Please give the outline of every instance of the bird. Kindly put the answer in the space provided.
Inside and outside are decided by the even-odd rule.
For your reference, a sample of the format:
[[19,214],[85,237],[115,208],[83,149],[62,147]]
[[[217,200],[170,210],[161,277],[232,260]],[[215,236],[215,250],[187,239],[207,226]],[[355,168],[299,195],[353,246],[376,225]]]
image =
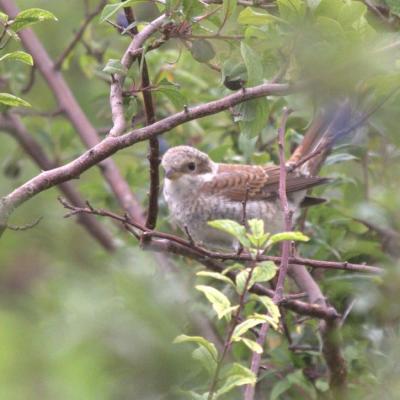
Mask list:
[[[232,236],[210,226],[208,222],[214,220],[227,219],[242,223],[245,214],[247,220],[256,218],[264,221],[265,231],[273,234],[284,231],[284,214],[279,197],[279,187],[280,167],[276,165],[251,165],[216,163],[205,153],[193,147],[180,145],[168,149],[162,158],[161,165],[164,170],[164,180],[163,193],[172,219],[189,237],[194,243],[213,248],[234,248],[239,245]],[[286,188],[289,206],[297,215],[301,206],[319,204],[325,200],[307,196],[308,189],[328,182],[329,179],[314,174],[330,150],[338,132],[343,131],[344,122],[348,123],[349,115],[348,105],[344,104],[332,118],[321,117],[311,125],[303,140],[287,162]],[[293,168],[294,165],[302,165],[298,168]],[[300,160],[307,160],[304,164]]]

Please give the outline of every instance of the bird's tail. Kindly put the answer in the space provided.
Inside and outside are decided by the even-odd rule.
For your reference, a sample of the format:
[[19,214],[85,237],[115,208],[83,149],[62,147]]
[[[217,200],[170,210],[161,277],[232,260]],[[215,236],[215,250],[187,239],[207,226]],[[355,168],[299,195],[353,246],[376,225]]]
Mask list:
[[288,164],[297,168],[304,173],[313,175],[317,174],[323,163],[330,152],[334,144],[350,131],[349,127],[351,126],[352,112],[350,102],[347,98],[339,104],[332,108],[321,112],[314,120],[307,131],[300,145],[295,150],[288,161]]

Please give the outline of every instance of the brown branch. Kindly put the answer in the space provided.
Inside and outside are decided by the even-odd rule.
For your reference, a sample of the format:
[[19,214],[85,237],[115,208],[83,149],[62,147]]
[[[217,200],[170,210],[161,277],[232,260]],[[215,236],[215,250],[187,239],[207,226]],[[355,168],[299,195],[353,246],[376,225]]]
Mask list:
[[[285,149],[284,144],[285,140],[286,124],[288,117],[292,110],[284,108],[282,119],[278,132],[278,138],[279,154],[280,166],[279,189],[279,197],[284,218],[285,231],[290,232],[292,229],[292,217],[293,211],[289,209],[286,191],[286,170]],[[275,300],[278,305],[281,299],[281,298],[289,264],[290,246],[291,242],[286,240],[282,242],[281,261],[275,292],[276,292],[276,296]]]
[[[100,141],[99,137],[96,130],[86,116],[63,78],[61,73],[53,68],[53,62],[40,42],[37,37],[31,29],[23,29],[18,33],[24,46],[32,56],[37,67],[57,99],[60,107],[64,112],[74,127],[87,148],[95,147]],[[116,165],[111,159],[105,160],[105,156],[101,161],[104,160],[99,166],[103,175],[123,209],[130,213],[135,219],[139,220],[143,219],[141,208],[139,203],[131,191],[128,184],[123,178]],[[7,14],[13,17],[18,13],[18,9],[12,0],[0,0],[0,5]],[[0,212],[0,219],[3,219],[8,213],[10,205],[7,200],[0,202],[0,210],[2,205],[6,208],[4,217]],[[48,187],[64,182],[73,177],[73,174],[67,174],[70,178],[66,177],[57,182],[52,182]],[[38,176],[51,174],[48,170]],[[12,209],[16,204],[15,203],[11,205]],[[80,175],[79,171],[75,176]]]
[[28,82],[26,84],[21,90],[22,95],[23,94],[27,94],[30,91],[33,86],[35,82],[35,77],[36,67],[34,64],[31,68]]
[[397,31],[399,27],[400,19],[394,13],[391,18],[390,13],[390,8],[382,5],[381,4],[377,5],[372,2],[374,1],[368,0],[363,0],[364,3],[372,14],[373,14],[388,28],[392,31]]
[[[126,123],[124,116],[123,101],[123,86],[125,79],[125,75],[114,74],[110,90],[110,103],[113,122],[113,126],[109,133],[110,136],[119,136],[125,131]],[[148,25],[138,34],[133,37],[133,39],[125,52],[121,60],[122,65],[128,69],[129,69],[134,61],[142,54],[142,50],[139,52],[138,50],[142,48],[145,41],[159,29],[166,19],[165,15],[162,15],[154,20]]]
[[[11,134],[18,142],[23,149],[42,170],[52,169],[56,166],[47,156],[39,144],[29,133],[19,117],[13,114],[0,116],[0,128]],[[92,216],[83,214],[79,219],[80,222],[88,232],[91,235],[102,245],[104,249],[111,251],[115,250],[115,245],[112,237],[104,227]],[[59,185],[59,189],[70,202],[76,206],[80,207],[84,207],[85,203],[70,181]],[[8,229],[11,226],[7,225]]]
[[[221,99],[190,108],[158,121],[153,124],[127,133],[121,136],[109,136],[99,143],[97,133],[91,125],[82,111],[63,80],[62,85],[65,91],[61,95],[58,83],[59,72],[56,77],[52,75],[54,69],[48,68],[44,71],[49,74],[50,84],[55,85],[55,93],[61,97],[63,107],[78,131],[89,146],[93,141],[93,147],[69,163],[49,171],[45,171],[30,180],[16,189],[8,195],[2,198],[0,204],[0,216],[3,220],[17,207],[38,193],[60,183],[76,178],[83,172],[102,161],[103,173],[121,204],[137,220],[142,220],[142,216],[137,202],[133,197],[126,182],[124,181],[112,160],[104,160],[119,150],[164,133],[183,123],[222,111],[247,100],[268,95],[282,95],[300,90],[305,85],[273,84],[265,83],[258,86],[248,88],[229,95]],[[22,30],[20,34],[28,42],[34,38],[33,33],[25,35],[28,30]],[[11,0],[0,0],[0,4],[7,3]],[[34,54],[37,49],[33,48],[29,53]],[[57,78],[57,83],[53,82]]]
[[[76,207],[69,204],[63,200],[59,199],[66,209],[71,210],[64,216],[67,217],[83,213],[91,214],[110,218],[120,222],[124,226],[130,226],[132,230],[129,231],[137,238],[144,237],[152,237],[151,241],[142,242],[146,249],[166,253],[181,255],[196,260],[211,270],[218,272],[222,272],[225,268],[224,264],[218,261],[220,254],[211,252],[196,246],[190,242],[170,234],[150,230],[146,226],[135,221],[128,215],[121,216],[106,210],[96,209],[91,206],[83,207]],[[282,306],[300,314],[323,319],[330,319],[339,317],[339,315],[333,307],[323,307],[319,305],[304,302],[296,299],[300,296],[297,294],[284,296],[281,302]],[[259,284],[256,284],[249,290],[258,294],[273,297],[275,292]],[[237,273],[233,271],[226,274],[234,280]]]
[[[287,119],[292,110],[284,108],[281,122],[278,131],[278,141],[280,166],[279,185],[279,197],[282,211],[284,215],[284,228],[286,232],[292,231],[292,216],[293,212],[289,208],[286,192],[286,176],[285,143],[285,136]],[[281,257],[281,261],[275,291],[273,298],[274,303],[279,305],[283,297],[284,284],[289,266],[289,260],[291,241],[285,241],[282,242]],[[261,354],[254,351],[252,354],[251,363],[251,370],[257,377],[260,368],[261,360]],[[269,323],[266,322],[262,324],[257,340],[257,342],[263,349],[268,329],[269,331]],[[249,384],[245,386],[244,400],[253,400],[254,398],[256,385]]]
[[[259,8],[266,9],[276,8],[276,5],[273,0],[269,1],[268,0],[264,1],[260,0],[259,1],[255,0],[256,1],[248,0],[237,0],[237,4],[241,6],[248,7],[255,7]],[[224,0],[203,0],[204,3],[211,4],[222,4]]]
[[79,42],[86,30],[92,20],[100,13],[107,2],[107,0],[101,0],[98,5],[93,12],[87,14],[85,19],[76,33],[74,37],[55,62],[54,65],[54,70],[60,70],[65,60]]
[[[149,200],[146,224],[148,228],[152,229],[156,226],[158,211],[158,199],[160,183],[159,173],[160,155],[158,138],[157,137],[149,139],[149,153],[148,158],[150,165],[150,181]],[[143,90],[142,93],[144,103],[144,107],[146,119],[146,125],[150,125],[155,122],[155,112],[152,94],[150,90]],[[137,58],[138,64],[142,67],[141,74],[141,87],[146,88],[151,87],[151,83],[147,63],[144,55],[140,54]],[[131,7],[125,7],[124,10],[125,15],[129,24],[133,24],[135,21],[134,13]],[[136,36],[139,32],[136,26],[131,27],[132,34]]]

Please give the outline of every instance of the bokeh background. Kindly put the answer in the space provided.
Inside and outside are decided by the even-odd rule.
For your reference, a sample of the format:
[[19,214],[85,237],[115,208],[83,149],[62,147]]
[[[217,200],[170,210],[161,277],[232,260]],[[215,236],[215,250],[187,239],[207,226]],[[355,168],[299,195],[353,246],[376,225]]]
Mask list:
[[[121,228],[106,220],[100,220],[110,230],[118,245],[117,251],[111,254],[103,250],[73,218],[63,219],[65,211],[57,201],[58,189],[51,189],[28,201],[15,212],[10,223],[21,226],[43,216],[36,228],[21,232],[6,230],[0,241],[0,399],[12,400],[33,399],[137,399],[150,400],[179,398],[176,389],[196,380],[199,368],[192,359],[190,346],[176,346],[171,341],[181,333],[198,334],[199,317],[215,318],[209,306],[193,289],[198,265],[191,261],[175,257],[163,266],[151,253],[143,251]],[[388,271],[383,278],[364,274],[316,271],[315,275],[331,303],[341,312],[352,307],[342,328],[344,353],[349,366],[352,398],[395,399],[399,389],[399,312],[398,296],[400,285],[399,261],[399,159],[400,155],[399,116],[400,96],[394,95],[359,129],[338,145],[321,173],[334,178],[334,182],[316,192],[328,199],[328,203],[310,210],[305,228],[312,240],[301,248],[302,255],[323,260],[345,260],[382,266]],[[342,48],[334,27],[328,27],[333,39],[324,41],[325,47],[314,47],[315,35],[308,24],[291,26],[304,41],[297,46],[298,56],[289,69],[288,78],[295,80],[321,73],[321,83],[310,93],[268,100],[268,111],[260,135],[247,135],[248,121],[234,122],[228,112],[188,123],[165,135],[164,147],[185,143],[194,145],[208,152],[215,161],[263,163],[276,160],[276,129],[282,107],[289,104],[295,111],[288,123],[288,139],[293,144],[299,141],[320,104],[345,92],[351,85],[362,93],[361,110],[378,102],[400,82],[398,48],[378,56],[369,52],[372,46],[384,46],[400,39],[398,30],[389,30],[369,12],[367,20],[371,35],[366,39],[344,37]],[[91,121],[103,135],[110,126],[109,85],[102,69],[109,58],[120,58],[130,39],[119,35],[111,25],[100,24],[97,17],[84,35],[86,46],[79,44],[65,63],[63,72],[74,94]],[[159,82],[164,78],[179,85],[179,96],[155,91],[158,119],[179,110],[184,98],[191,105],[211,100],[228,93],[220,73],[195,59],[177,39],[147,56],[153,82]],[[19,8],[37,7],[52,11],[60,20],[36,25],[34,29],[51,56],[56,58],[70,41],[84,14],[84,1],[17,0]],[[72,126],[61,116],[49,118],[35,115],[24,115],[23,120],[32,135],[54,159],[63,164],[82,153],[84,149]],[[39,172],[10,134],[0,131],[0,192],[3,196]],[[323,361],[317,351],[289,352],[283,338],[272,334],[268,340],[271,364],[279,366],[269,378],[272,384],[286,374]],[[147,149],[144,143],[118,152],[114,158],[141,202],[146,203],[148,186]],[[96,168],[92,168],[73,183],[94,206],[120,211],[115,199]],[[1,67],[1,85],[17,94],[29,79],[29,66],[5,62]],[[35,84],[25,98],[32,104],[34,111],[51,112],[58,107],[45,82],[37,72]],[[233,62],[241,57],[236,44],[214,41],[212,63],[222,65],[227,57]],[[268,53],[273,46],[261,36],[252,44],[263,56],[265,78],[273,77],[279,62]],[[292,334],[298,342],[319,345],[315,322],[309,321]],[[158,13],[156,5],[145,3],[135,8],[138,18],[145,21]],[[294,387],[281,396],[286,399],[315,398],[315,394],[299,391]],[[172,230],[162,198],[158,229]],[[243,33],[244,29],[232,16],[223,30],[228,34]],[[339,65],[338,71],[328,73],[323,70],[334,59]],[[138,103],[130,105],[132,114],[142,106],[139,98]],[[18,43],[9,43],[7,50],[20,48]],[[318,395],[323,397],[326,387],[321,383]],[[282,44],[283,33],[275,33]],[[89,1],[90,7],[95,7],[97,1]],[[135,69],[131,79],[138,78]]]

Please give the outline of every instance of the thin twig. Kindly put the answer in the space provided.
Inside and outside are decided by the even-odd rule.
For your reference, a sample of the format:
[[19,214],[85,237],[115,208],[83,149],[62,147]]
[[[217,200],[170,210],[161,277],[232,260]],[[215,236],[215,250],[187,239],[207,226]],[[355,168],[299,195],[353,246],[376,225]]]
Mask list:
[[[153,229],[156,225],[158,213],[158,199],[160,183],[159,172],[160,157],[159,142],[157,137],[149,138],[149,153],[148,158],[150,165],[150,183],[148,207],[146,225],[149,229]],[[142,93],[144,103],[144,107],[146,119],[146,125],[150,125],[155,122],[155,111],[153,99],[151,91],[147,90],[143,90]],[[141,87],[144,88],[151,87],[151,83],[147,63],[144,55],[140,54],[137,58],[139,66],[142,66],[141,73]],[[128,22],[131,25],[136,21],[131,7],[124,7],[124,12]],[[136,26],[131,27],[131,32],[134,36],[138,34],[138,30]]]
[[[41,146],[29,133],[19,117],[14,114],[6,114],[0,118],[0,128],[11,134],[24,150],[39,167],[40,169],[45,170],[56,167],[55,163],[47,157]],[[92,216],[83,214],[79,220],[82,225],[94,239],[98,241],[101,246],[106,250],[111,252],[115,250],[115,245],[112,237],[106,229]],[[85,204],[83,200],[71,182],[65,182],[59,185],[59,189],[68,200],[76,206],[84,206]]]
[[[66,117],[72,124],[85,146],[90,149],[96,147],[100,141],[97,131],[86,116],[63,77],[61,73],[53,68],[48,67],[54,64],[42,44],[38,39],[36,35],[31,29],[27,28],[20,31],[18,33],[24,46],[32,56],[36,66],[53,93],[57,100],[60,108],[65,112]],[[121,174],[113,160],[109,157],[98,164],[105,179],[123,209],[125,210],[138,220],[144,219],[140,204],[132,192],[128,184]],[[18,14],[19,10],[12,0],[0,0],[1,7],[7,14],[13,17]],[[58,182],[50,184],[53,186],[71,179],[72,175],[66,174],[70,176]],[[49,173],[51,171],[44,171],[40,175]],[[58,167],[52,171],[58,170],[64,167]],[[78,176],[80,172],[73,176]]]
[[[286,166],[284,140],[285,140],[286,124],[288,117],[292,111],[285,108],[283,111],[282,121],[278,130],[278,140],[279,152],[280,168],[279,191],[279,195],[281,206],[284,216],[285,230],[288,232],[292,230],[292,217],[293,211],[289,209],[286,191]],[[282,241],[281,263],[275,291],[277,297],[273,300],[279,303],[283,294],[283,288],[286,277],[289,264],[290,241]]]
[[[285,230],[288,232],[292,230],[292,212],[289,208],[286,192],[286,170],[285,149],[284,145],[285,141],[286,124],[288,117],[292,111],[291,109],[284,108],[281,122],[278,131],[278,140],[280,165],[279,188],[279,197],[282,211],[284,215]],[[282,301],[284,284],[288,270],[290,250],[291,241],[282,241],[281,260],[275,292],[273,299],[274,303],[278,304]],[[253,351],[251,362],[251,370],[256,377],[259,371],[261,360],[261,354]],[[266,322],[262,324],[257,341],[257,343],[263,348],[268,330],[270,325]],[[245,386],[244,400],[253,400],[255,393],[255,385],[249,384]]]
[[228,332],[227,336],[225,340],[223,350],[221,355],[217,362],[217,363],[210,386],[209,392],[207,400],[212,400],[214,396],[218,382],[219,382],[219,377],[224,360],[230,349],[232,344],[232,338],[236,327],[240,322],[240,315],[245,305],[245,301],[246,295],[249,289],[249,284],[253,274],[254,269],[257,265],[256,262],[252,261],[248,269],[248,273],[244,284],[243,289],[239,296],[239,305],[233,316]]
[[28,93],[31,89],[33,86],[35,82],[35,77],[36,67],[34,64],[31,68],[29,76],[29,79],[25,86],[21,89],[21,93],[24,94]]
[[87,14],[85,19],[76,33],[74,37],[55,62],[54,67],[55,70],[59,70],[62,66],[65,60],[79,42],[86,30],[92,20],[100,13],[107,2],[107,0],[101,0],[98,5],[93,12]]
[[43,218],[44,217],[40,216],[31,223],[23,225],[15,225],[7,224],[7,228],[14,231],[25,231],[33,228],[38,225]]

